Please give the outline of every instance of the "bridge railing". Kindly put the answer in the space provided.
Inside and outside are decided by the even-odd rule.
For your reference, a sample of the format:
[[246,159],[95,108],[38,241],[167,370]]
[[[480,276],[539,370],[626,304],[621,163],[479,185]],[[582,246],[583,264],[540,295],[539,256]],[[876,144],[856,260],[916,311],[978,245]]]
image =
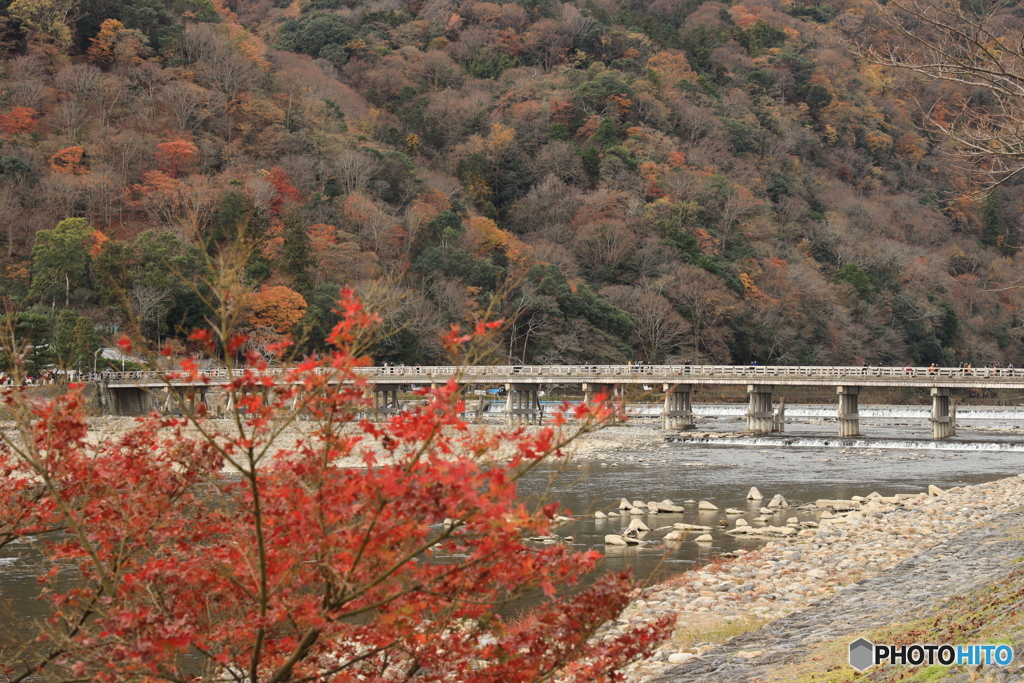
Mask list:
[[[945,380],[1024,379],[1024,369],[998,368],[820,366],[669,365],[607,365],[583,364],[534,366],[528,365],[478,366],[463,368],[447,366],[382,366],[358,368],[354,371],[369,378],[383,380],[444,381],[455,374],[464,379],[478,381],[493,378],[496,383],[537,378],[565,378],[567,382],[590,381],[597,383],[613,383],[620,378],[650,378],[652,382],[657,380],[678,381],[687,377],[702,378],[739,378],[769,382],[773,379],[833,379],[854,382],[858,379],[940,379]],[[81,379],[88,381],[124,382],[129,381],[160,381],[165,373],[154,371],[111,372],[84,375]],[[200,372],[200,377],[210,381],[224,381],[230,377],[226,369],[213,369]],[[271,368],[257,374],[278,377],[286,368]]]

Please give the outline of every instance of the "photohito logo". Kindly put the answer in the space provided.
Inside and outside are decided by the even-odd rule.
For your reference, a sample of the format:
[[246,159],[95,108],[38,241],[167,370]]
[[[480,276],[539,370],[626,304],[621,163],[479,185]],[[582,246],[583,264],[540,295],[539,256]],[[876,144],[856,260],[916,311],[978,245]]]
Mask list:
[[895,645],[874,644],[864,638],[859,638],[849,644],[849,662],[851,667],[862,672],[874,665],[883,663],[918,666],[939,664],[948,666],[955,664],[974,666],[981,665],[1007,666],[1013,661],[1014,655],[1012,647],[1004,644],[994,645],[941,645],[929,644]]

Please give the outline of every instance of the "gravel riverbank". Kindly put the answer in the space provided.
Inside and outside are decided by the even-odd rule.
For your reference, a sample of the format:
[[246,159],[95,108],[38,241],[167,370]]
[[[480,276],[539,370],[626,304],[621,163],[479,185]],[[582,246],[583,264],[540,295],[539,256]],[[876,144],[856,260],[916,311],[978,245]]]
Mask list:
[[[675,637],[648,659],[628,668],[629,680],[638,682],[726,681],[754,680],[779,661],[797,658],[822,639],[853,634],[922,613],[952,592],[969,589],[1011,571],[1015,559],[1024,555],[1024,541],[1000,545],[990,538],[996,532],[1005,534],[1012,526],[1019,540],[1024,519],[1024,474],[990,483],[894,501],[866,503],[864,509],[820,520],[818,528],[806,528],[793,537],[767,543],[762,549],[693,571],[642,591],[611,629],[673,611],[679,616]],[[725,633],[751,631],[722,645],[701,641],[701,635]],[[1001,680],[1024,680],[1017,674]]]

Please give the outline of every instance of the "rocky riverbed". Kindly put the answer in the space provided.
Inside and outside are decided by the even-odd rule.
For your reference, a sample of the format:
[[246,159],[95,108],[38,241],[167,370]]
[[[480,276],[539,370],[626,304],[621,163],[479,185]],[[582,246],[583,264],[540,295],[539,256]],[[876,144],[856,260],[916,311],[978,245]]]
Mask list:
[[[116,439],[138,428],[140,418],[117,416],[87,417],[88,430],[87,439],[91,444],[98,444]],[[311,443],[311,433],[319,427],[318,422],[299,419],[286,424],[282,422],[278,427],[269,453],[291,449],[301,442]],[[229,418],[211,418],[204,421],[204,429],[219,442],[237,438],[237,425]],[[588,453],[608,446],[606,441],[600,441],[596,446],[587,441],[602,433],[597,432],[584,435],[571,445],[571,452],[584,451]],[[497,462],[508,461],[516,452],[517,444],[508,440],[497,449],[489,453],[488,457]],[[359,450],[372,449],[378,457],[378,462],[387,463],[389,458],[379,442],[366,437],[359,445]],[[0,422],[0,433],[17,444],[20,438],[14,424],[7,419]],[[336,459],[335,464],[341,467],[359,468],[366,466],[361,455]],[[489,431],[512,429],[503,425],[491,423],[483,425],[471,425],[471,429],[481,429]],[[339,428],[339,432],[354,435],[362,435],[357,425],[352,423]],[[187,437],[200,439],[202,434],[190,424],[184,430]],[[652,438],[649,434],[637,442],[644,446]],[[524,430],[534,433],[541,428],[527,425]],[[225,465],[225,473],[234,473],[234,468]],[[619,438],[631,439],[633,434]]]
[[[723,635],[740,633],[803,610],[826,596],[848,589],[858,581],[884,573],[905,560],[1013,510],[1019,510],[1024,500],[1024,474],[990,483],[941,491],[933,487],[930,493],[912,497],[864,499],[855,510],[830,512],[815,528],[806,528],[768,543],[758,551],[737,551],[736,557],[724,559],[641,591],[616,624],[610,625],[606,636],[629,624],[649,620],[667,612],[678,614],[675,636],[659,648],[653,656],[628,668],[629,680],[647,683],[676,665],[695,670],[702,660],[714,658]],[[874,601],[870,592],[850,607],[851,611],[867,614],[892,609],[890,605]],[[755,643],[730,654],[732,658],[755,660],[766,652]],[[877,623],[887,623],[887,613],[880,613]],[[684,675],[663,680],[692,680]],[[944,568],[955,577],[955,565]],[[720,680],[712,676],[701,680]]]

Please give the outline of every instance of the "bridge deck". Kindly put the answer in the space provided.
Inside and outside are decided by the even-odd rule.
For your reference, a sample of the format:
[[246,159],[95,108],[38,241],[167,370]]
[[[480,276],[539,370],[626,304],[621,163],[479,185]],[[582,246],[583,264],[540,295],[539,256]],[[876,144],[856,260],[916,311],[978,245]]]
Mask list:
[[[970,371],[958,368],[892,367],[802,366],[645,365],[555,365],[551,366],[477,366],[465,368],[438,366],[398,366],[359,368],[358,372],[377,384],[400,384],[421,385],[444,382],[453,377],[461,384],[490,386],[512,383],[555,385],[578,384],[671,384],[716,385],[833,386],[1004,389],[1024,390],[1024,369],[977,368]],[[87,380],[104,382],[112,388],[167,386],[158,372],[108,372],[87,376]],[[229,378],[226,370],[204,371],[202,381],[175,380],[170,384],[181,387],[226,384]],[[277,368],[266,371],[268,375],[279,376],[284,370]]]

